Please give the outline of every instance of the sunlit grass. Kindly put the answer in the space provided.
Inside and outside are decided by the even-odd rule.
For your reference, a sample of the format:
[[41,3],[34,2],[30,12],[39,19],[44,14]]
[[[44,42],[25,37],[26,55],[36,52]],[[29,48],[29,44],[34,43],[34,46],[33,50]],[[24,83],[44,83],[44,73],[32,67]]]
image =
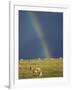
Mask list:
[[[42,59],[38,59],[34,60],[36,59],[27,60],[23,60],[23,59],[19,61],[19,79],[23,79],[34,78],[41,78],[54,77],[63,77],[63,59],[61,58],[46,58],[44,59],[40,60]],[[32,72],[34,71],[30,70],[30,66],[31,67],[35,69],[36,68],[40,68],[42,73],[42,76],[38,76],[40,75]]]

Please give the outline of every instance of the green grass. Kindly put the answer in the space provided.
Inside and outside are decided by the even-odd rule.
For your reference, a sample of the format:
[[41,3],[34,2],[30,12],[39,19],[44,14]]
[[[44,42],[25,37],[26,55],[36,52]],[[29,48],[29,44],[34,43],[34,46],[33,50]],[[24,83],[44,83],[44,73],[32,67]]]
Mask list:
[[[37,60],[34,59],[33,61],[33,59],[29,60],[20,60],[19,63],[19,79],[23,79],[34,78],[41,78],[54,77],[63,77],[63,59],[62,58],[58,59],[60,58],[46,58],[43,60],[44,59],[40,60],[39,59]],[[30,66],[33,68],[40,68],[42,72],[42,76],[39,76],[39,74],[36,74],[32,72],[34,71],[30,70]]]

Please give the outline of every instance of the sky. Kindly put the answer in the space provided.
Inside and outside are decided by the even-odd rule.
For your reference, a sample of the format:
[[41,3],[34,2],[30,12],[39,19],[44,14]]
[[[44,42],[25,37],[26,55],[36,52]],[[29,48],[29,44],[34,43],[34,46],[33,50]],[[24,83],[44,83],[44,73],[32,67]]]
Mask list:
[[34,11],[27,11],[19,10],[19,59],[29,59],[44,58],[56,58],[63,57],[63,13],[57,12],[50,12]]

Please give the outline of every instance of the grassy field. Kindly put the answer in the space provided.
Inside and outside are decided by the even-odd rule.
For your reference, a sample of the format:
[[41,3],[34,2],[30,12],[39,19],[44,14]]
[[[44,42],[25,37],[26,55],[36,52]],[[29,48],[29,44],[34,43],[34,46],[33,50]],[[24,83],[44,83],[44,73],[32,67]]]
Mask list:
[[[34,60],[36,59],[32,60],[34,59],[28,60],[20,60],[19,63],[19,79],[23,79],[34,78],[45,78],[49,77],[47,78],[54,77],[63,77],[63,59],[61,58],[46,58],[43,60],[44,59],[40,60],[42,59]],[[40,76],[39,77],[39,73],[35,72],[37,73],[34,73],[33,69],[34,70],[37,68],[39,68],[41,73],[43,74]],[[33,70],[29,69],[31,68],[29,67],[32,67]]]

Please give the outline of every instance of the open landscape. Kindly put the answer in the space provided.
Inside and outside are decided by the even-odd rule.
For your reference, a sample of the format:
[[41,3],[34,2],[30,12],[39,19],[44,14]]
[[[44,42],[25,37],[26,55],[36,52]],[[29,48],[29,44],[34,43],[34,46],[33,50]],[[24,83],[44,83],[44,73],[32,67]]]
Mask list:
[[23,79],[38,78],[48,78],[59,77],[63,77],[63,58],[46,58],[42,59],[38,58],[40,59],[32,59],[26,60],[28,59],[24,60],[26,59],[20,59],[19,62],[19,79]]
[[57,12],[41,11],[34,11],[19,10],[19,50],[18,55],[19,53],[18,70],[18,78],[20,79],[43,78],[58,78],[63,77],[63,71],[64,73],[63,68],[63,13],[61,12]]

